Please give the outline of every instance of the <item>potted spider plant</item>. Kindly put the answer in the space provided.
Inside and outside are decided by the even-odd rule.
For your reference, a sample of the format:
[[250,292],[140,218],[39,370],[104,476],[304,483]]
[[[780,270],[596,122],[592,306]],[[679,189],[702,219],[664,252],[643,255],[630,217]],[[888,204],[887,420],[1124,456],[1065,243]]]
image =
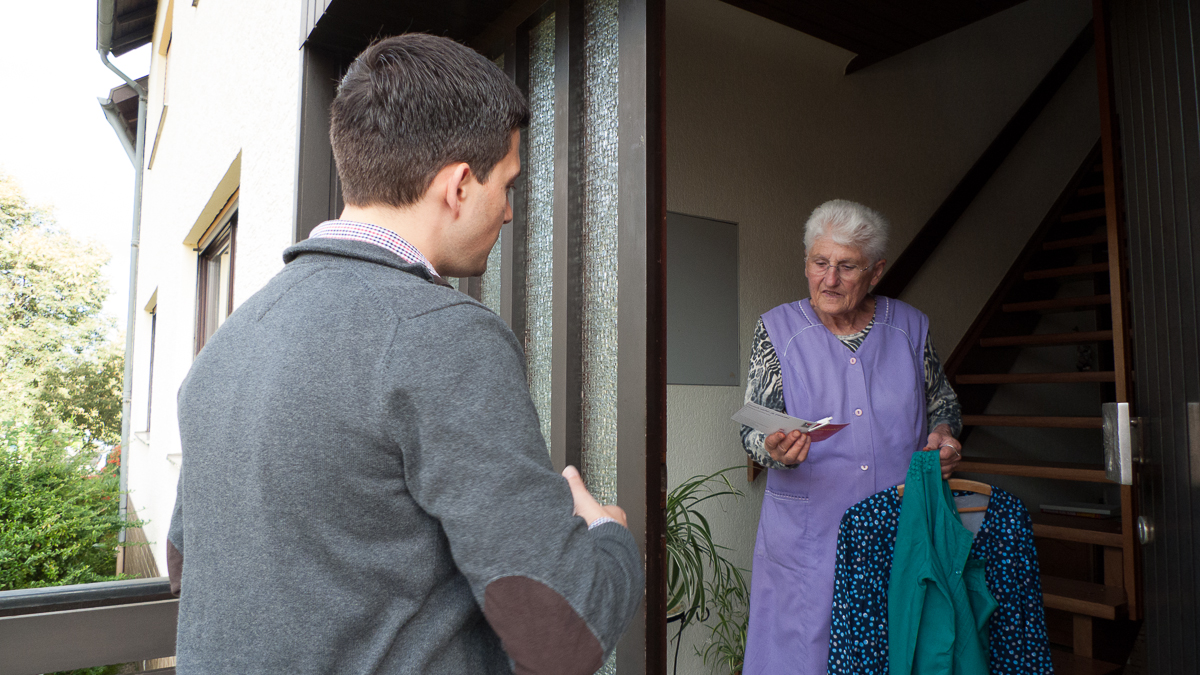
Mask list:
[[[693,476],[669,492],[667,500],[666,527],[668,600],[668,622],[679,622],[676,639],[675,668],[683,630],[690,625],[707,620],[712,610],[716,609],[719,617],[716,626],[733,628],[739,620],[736,616],[721,614],[736,607],[738,600],[749,596],[742,572],[724,557],[723,552],[731,549],[714,542],[709,521],[698,509],[699,505],[707,501],[724,497],[742,498],[743,493],[732,485],[726,474],[744,468],[734,466],[710,474]],[[701,655],[706,664],[712,658],[725,659],[711,641]],[[732,643],[727,651],[736,651],[736,645]],[[741,638],[744,646],[744,624]]]
[[748,623],[748,590],[744,581],[710,589],[710,595],[716,619],[705,626],[711,631],[709,637],[705,642],[702,649],[696,647],[696,653],[706,664],[732,675],[739,675],[742,670],[745,652]]

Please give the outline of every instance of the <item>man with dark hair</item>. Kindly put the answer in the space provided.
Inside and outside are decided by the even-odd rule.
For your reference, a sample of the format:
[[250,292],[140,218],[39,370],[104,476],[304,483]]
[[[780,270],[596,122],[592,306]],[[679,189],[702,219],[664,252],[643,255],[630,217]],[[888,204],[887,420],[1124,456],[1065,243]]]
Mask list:
[[167,548],[172,586],[180,595],[177,673],[592,673],[603,665],[640,603],[644,579],[640,554],[619,507],[598,505],[573,469],[554,473],[527,388],[521,345],[494,312],[446,285],[441,276],[480,275],[502,224],[512,218],[508,195],[520,170],[519,129],[530,115],[522,94],[492,63],[458,43],[424,34],[381,39],[360,55],[341,82],[331,113],[331,139],[346,203],[341,219],[320,224],[308,239],[284,251],[285,269],[234,312],[200,352],[178,395],[183,462]]

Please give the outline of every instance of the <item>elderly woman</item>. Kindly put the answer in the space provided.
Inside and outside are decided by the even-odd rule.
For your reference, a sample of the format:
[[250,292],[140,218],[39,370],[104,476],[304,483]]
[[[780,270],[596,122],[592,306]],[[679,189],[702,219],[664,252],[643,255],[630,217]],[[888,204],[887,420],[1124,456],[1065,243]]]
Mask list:
[[836,545],[841,516],[851,505],[903,481],[914,451],[939,450],[944,476],[948,476],[962,456],[956,437],[961,430],[960,408],[930,341],[927,316],[905,303],[867,292],[882,277],[888,224],[877,212],[855,202],[832,200],[816,208],[805,225],[805,266],[810,298],[776,307],[762,316],[754,335],[746,399],[809,421],[832,415],[834,423],[849,422],[849,426],[813,447],[807,434],[763,434],[743,426],[743,444],[750,456],[769,469],[754,555],[749,627],[744,668],[745,675],[818,674],[827,670]]

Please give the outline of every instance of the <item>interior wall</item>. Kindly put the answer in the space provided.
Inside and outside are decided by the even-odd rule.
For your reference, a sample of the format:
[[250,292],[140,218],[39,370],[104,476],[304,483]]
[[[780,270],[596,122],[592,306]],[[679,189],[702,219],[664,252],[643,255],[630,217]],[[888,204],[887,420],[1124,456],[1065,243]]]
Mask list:
[[[842,74],[852,53],[715,0],[667,0],[667,192],[668,210],[738,223],[739,236],[739,335],[742,364],[748,361],[751,336],[759,315],[779,304],[808,296],[802,265],[802,228],[809,212],[824,200],[846,197],[880,210],[893,224],[887,257],[895,258],[1090,19],[1087,0],[1032,0],[851,75]],[[936,344],[946,357],[1096,139],[1094,65],[1088,56],[933,259],[903,297],[930,315]],[[668,469],[671,488],[693,475],[745,464],[736,424],[728,418],[744,401],[745,372],[738,387],[668,386]],[[748,485],[743,470],[729,474],[747,498],[713,505],[707,510],[718,542],[731,548],[729,559],[749,571],[765,476]],[[708,672],[692,651],[708,634],[700,627],[690,629],[679,651],[679,673]]]

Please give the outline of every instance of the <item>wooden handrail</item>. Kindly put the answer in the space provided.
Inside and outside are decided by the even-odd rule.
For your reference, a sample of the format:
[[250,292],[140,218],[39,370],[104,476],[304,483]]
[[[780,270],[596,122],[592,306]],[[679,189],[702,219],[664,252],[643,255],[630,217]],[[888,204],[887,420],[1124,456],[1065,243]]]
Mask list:
[[874,293],[898,298],[983,188],[1093,45],[1094,32],[1090,21],[1080,33],[995,138],[899,256],[889,265],[889,269],[874,289]]

